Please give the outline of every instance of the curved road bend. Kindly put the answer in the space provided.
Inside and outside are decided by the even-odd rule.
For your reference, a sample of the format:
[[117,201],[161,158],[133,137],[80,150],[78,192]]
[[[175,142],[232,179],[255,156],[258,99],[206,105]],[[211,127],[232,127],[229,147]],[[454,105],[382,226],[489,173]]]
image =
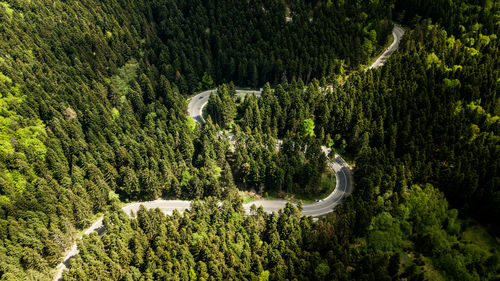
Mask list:
[[[332,212],[334,207],[340,204],[345,196],[350,195],[352,191],[352,178],[349,166],[341,156],[336,154],[334,160],[328,157],[330,150],[325,147],[321,147],[328,158],[327,165],[336,173],[336,186],[333,192],[324,199],[318,202],[309,204],[303,204],[302,215],[318,217]],[[183,211],[190,208],[190,201],[176,200],[156,200],[152,201],[134,203],[122,208],[127,214],[136,213],[141,205],[149,209],[158,208],[166,214],[172,214],[173,210]],[[188,113],[195,121],[201,123],[203,122],[202,109],[208,103],[209,95],[217,90],[215,89],[199,93],[191,98],[188,107]],[[396,24],[393,29],[394,42],[390,46],[368,69],[377,68],[383,66],[386,60],[398,47],[404,30]],[[285,206],[288,201],[284,200],[258,200],[243,205],[245,212],[250,215],[250,209],[252,205],[262,206],[265,212],[269,213],[276,212]],[[54,280],[61,280],[63,271],[69,267],[70,259],[79,253],[75,242],[64,258],[63,262],[58,265],[56,269],[57,271]],[[90,227],[84,233],[86,236],[95,231],[100,235],[104,234],[105,230],[103,226],[101,217]],[[261,91],[247,90],[237,90],[238,93],[252,93],[260,96]]]
[[[303,204],[302,215],[317,217],[325,215],[333,211],[334,207],[341,203],[344,196],[349,195],[352,191],[352,181],[350,169],[347,163],[338,154],[333,161],[328,156],[330,152],[330,148],[322,147],[323,151],[327,156],[327,165],[336,173],[336,186],[333,192],[324,199],[315,203]],[[191,201],[179,200],[157,200],[153,201],[133,203],[122,208],[129,216],[136,213],[142,204],[146,209],[152,209],[159,208],[163,213],[171,215],[174,210],[181,212],[190,209]],[[277,212],[284,207],[288,201],[284,200],[258,200],[243,205],[246,214],[251,214],[251,206],[262,207],[266,213],[270,213]],[[62,280],[62,272],[69,267],[71,258],[79,253],[76,242],[65,256],[63,262],[58,265],[57,269],[57,273],[54,280]],[[83,234],[88,235],[93,232],[97,232],[101,236],[105,233],[102,216],[90,227]]]
[[[191,116],[196,122],[201,123],[205,120],[203,119],[202,115],[202,111],[204,107],[208,102],[210,95],[216,91],[218,89],[211,89],[213,90],[208,90],[200,93],[194,96],[189,100],[188,111],[189,116]],[[258,97],[260,96],[261,92],[262,91],[252,90],[236,90],[237,93],[247,93],[254,94]]]
[[378,68],[384,65],[388,57],[391,55],[398,49],[400,41],[404,34],[404,30],[400,26],[395,24],[393,30],[392,34],[394,39],[393,43],[389,46],[381,56],[377,58],[377,60],[367,69],[373,69]]

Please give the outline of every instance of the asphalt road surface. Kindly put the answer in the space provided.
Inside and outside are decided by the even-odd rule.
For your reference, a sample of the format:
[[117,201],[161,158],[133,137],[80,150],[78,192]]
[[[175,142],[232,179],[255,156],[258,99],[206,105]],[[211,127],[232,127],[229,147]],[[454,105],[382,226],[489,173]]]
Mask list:
[[[213,90],[208,90],[200,93],[196,95],[189,99],[188,112],[189,116],[191,116],[196,122],[201,123],[205,120],[203,119],[202,115],[202,111],[204,107],[208,102],[209,98],[212,93],[216,91],[216,89],[211,89]],[[236,90],[237,93],[246,93],[255,94],[256,96],[260,96],[261,92],[262,91],[254,90]]]
[[395,25],[392,32],[394,39],[393,43],[389,46],[381,56],[377,58],[377,60],[368,68],[371,69],[378,68],[384,65],[387,59],[390,55],[396,51],[399,46],[400,41],[404,34],[404,30],[399,26]]
[[[331,160],[328,156],[330,152],[330,148],[322,147],[323,151],[327,156],[327,163],[330,169],[334,171],[336,175],[336,186],[333,192],[325,198],[317,202],[303,205],[302,215],[317,217],[325,215],[333,211],[334,207],[341,203],[343,198],[352,192],[352,181],[350,169],[347,163],[339,155],[335,155],[335,159]],[[152,209],[159,208],[164,214],[171,214],[175,209],[182,213],[183,212],[190,209],[190,201],[180,200],[156,200],[129,204],[121,209],[131,216],[137,212],[141,205],[148,209]],[[284,200],[258,200],[243,205],[246,214],[251,214],[251,206],[262,207],[265,212],[270,213],[277,212],[284,207],[288,201]],[[65,257],[63,262],[58,265],[57,269],[57,273],[54,280],[61,280],[62,272],[69,267],[71,258],[79,253],[76,243],[75,243]],[[93,232],[97,232],[100,236],[106,233],[102,223],[102,216],[90,227],[83,234],[88,235]]]
[[[328,158],[327,165],[335,172],[336,178],[336,186],[333,192],[325,198],[317,202],[303,205],[302,215],[307,216],[320,217],[332,212],[335,207],[341,203],[343,198],[351,194],[353,186],[351,173],[348,165],[340,155],[335,155],[335,159]],[[190,209],[190,201],[176,200],[157,200],[153,201],[134,203],[121,208],[129,215],[136,213],[141,205],[149,209],[153,209],[158,208],[166,214],[171,214],[175,210],[181,212]],[[203,108],[208,102],[209,96],[217,90],[215,89],[199,93],[191,98],[188,107],[188,113],[196,122],[201,123],[203,122],[202,112]],[[277,212],[285,206],[288,201],[284,200],[258,200],[243,205],[244,209],[247,214],[251,214],[251,206],[263,207],[264,211],[268,213]],[[389,47],[369,68],[378,68],[384,65],[386,60],[398,47],[405,30],[396,25],[393,29],[394,42]],[[76,242],[65,256],[63,262],[58,265],[56,274],[53,280],[61,280],[62,272],[69,267],[70,259],[79,253]],[[100,236],[105,233],[101,217],[90,227],[86,230],[84,234],[88,235],[93,232],[97,232]],[[260,96],[261,91],[249,90],[237,90],[238,93],[250,93]],[[324,153],[328,156],[330,152],[328,148],[322,147]]]
[[[304,204],[302,206],[302,215],[307,216],[320,217],[332,212],[335,207],[342,202],[342,198],[351,194],[353,186],[351,173],[348,164],[339,155],[335,155],[335,159],[331,160],[328,156],[330,149],[322,146],[323,151],[327,156],[327,163],[330,169],[334,170],[336,177],[336,186],[333,192],[325,198],[314,203]],[[250,215],[250,209],[253,204],[257,207],[262,206],[265,212],[270,213],[279,211],[289,202],[285,200],[258,200],[243,205],[246,213]]]

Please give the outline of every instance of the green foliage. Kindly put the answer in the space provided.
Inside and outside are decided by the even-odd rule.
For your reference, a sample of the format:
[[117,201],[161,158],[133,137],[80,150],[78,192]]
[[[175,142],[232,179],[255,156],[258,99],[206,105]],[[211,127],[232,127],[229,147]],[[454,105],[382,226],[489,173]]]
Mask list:
[[[0,111],[2,114],[0,117],[0,153],[6,155],[15,153],[15,145],[18,143],[27,148],[33,149],[35,155],[41,159],[44,159],[46,151],[46,147],[40,139],[41,137],[45,136],[45,124],[40,120],[31,120],[17,113],[17,109],[24,100],[26,98],[20,92],[18,84],[10,88],[9,92],[4,95],[0,94]],[[6,85],[12,84],[12,80],[4,75],[3,81],[7,83]]]
[[108,194],[108,200],[111,202],[116,201],[114,202],[118,202],[120,201],[119,199],[119,195],[117,194],[113,191],[109,191]]
[[[462,243],[457,211],[448,210],[442,196],[424,184],[433,183],[464,216],[470,214],[496,228],[499,215],[498,187],[499,101],[498,94],[498,6],[495,1],[316,1],[114,1],[54,1],[0,1],[0,216],[0,278],[8,280],[47,280],[78,229],[88,226],[94,213],[106,211],[118,197],[124,200],[151,200],[162,196],[193,198],[204,197],[231,198],[236,184],[259,192],[316,194],[326,163],[320,145],[327,143],[356,161],[354,197],[337,208],[334,216],[315,223],[287,208],[279,217],[261,214],[251,218],[227,209],[214,208],[184,216],[138,215],[145,220],[130,221],[122,214],[105,221],[109,236],[85,238],[80,248],[87,259],[77,259],[68,279],[150,280],[161,279],[201,279],[307,279],[324,277],[341,280],[421,279],[420,263],[431,264],[450,279],[493,279],[498,271],[498,255],[488,254],[479,247]],[[248,96],[237,107],[234,100],[234,85],[221,86],[206,108],[210,116],[199,130],[186,116],[186,102],[183,94],[233,80],[237,85],[257,87],[269,82],[260,98]],[[390,20],[392,4],[396,3],[395,16],[413,26],[383,69],[358,73],[352,72],[385,44],[392,27]],[[315,138],[302,138],[301,126],[312,115]],[[236,148],[219,131],[220,127],[234,129]],[[337,74],[351,74],[344,84],[336,83]],[[434,26],[415,15],[433,18]],[[407,257],[403,252],[423,254]],[[319,88],[332,81],[332,88]],[[276,139],[283,139],[277,151]],[[393,252],[402,253],[400,262]]]
[[[378,251],[387,252],[402,249],[411,250],[409,240],[415,245],[414,251],[431,257],[435,267],[443,271],[450,280],[461,278],[465,280],[473,280],[478,278],[478,272],[470,272],[469,268],[475,268],[488,259],[489,255],[477,246],[478,242],[465,241],[457,239],[457,235],[460,231],[460,225],[457,218],[457,210],[448,210],[448,204],[442,194],[430,185],[424,187],[412,186],[404,196],[405,200],[395,210],[396,215],[395,219],[388,212],[382,212],[374,218],[370,226],[368,237],[368,246]],[[481,274],[491,275],[498,264],[497,262],[490,270],[481,270]]]
[[138,60],[132,59],[123,66],[118,70],[118,73],[111,78],[111,82],[119,91],[120,95],[126,95],[130,92],[131,83],[137,76],[137,71],[139,67]]
[[405,22],[413,23],[420,18],[429,18],[443,26],[448,32],[453,33],[464,32],[468,29],[475,33],[482,31],[483,33],[490,32],[494,34],[494,29],[498,30],[498,17],[500,9],[497,1],[495,5],[490,1],[481,1],[477,2],[464,0],[451,1],[443,0],[438,0],[430,2],[415,0],[398,0],[395,4],[394,14],[398,14],[400,19]]
[[306,119],[302,122],[301,126],[301,130],[302,134],[306,137],[314,137],[315,135],[314,131],[315,125],[313,120],[311,119]]
[[[5,11],[9,17],[12,17],[14,11],[9,4],[9,3],[1,1],[0,4],[0,5]],[[1,73],[0,75],[1,77]]]
[[[183,159],[180,147],[189,148],[193,137],[184,124],[185,100],[179,93],[177,86],[158,73],[161,65],[148,59],[149,53],[142,49],[147,40],[158,38],[141,11],[144,3],[130,3],[122,5],[114,1],[103,4],[91,2],[67,3],[63,1],[9,1],[0,3],[0,54],[0,211],[0,279],[21,280],[47,280],[76,233],[76,229],[88,226],[94,213],[104,211],[118,195],[125,200],[157,197],[178,191],[181,171],[195,169],[190,161],[180,169],[176,159]],[[171,137],[178,132],[182,133],[180,139]],[[66,114],[69,107],[73,114]]]
[[188,129],[189,127],[190,132],[194,132],[195,128],[196,128],[196,124],[192,117],[187,116],[186,118],[186,122]]
[[202,80],[203,88],[206,89],[212,89],[214,86],[214,82],[212,78],[208,72],[205,72],[203,75]]
[[[448,209],[448,200],[464,214],[471,215],[492,226],[492,233],[499,233],[494,225],[500,214],[498,210],[498,178],[500,133],[496,111],[498,67],[498,41],[490,40],[486,48],[479,48],[475,39],[477,35],[466,31],[457,32],[451,37],[441,28],[424,22],[405,34],[400,49],[389,60],[383,69],[351,76],[345,86],[327,96],[322,113],[314,112],[317,133],[322,130],[327,137],[339,135],[347,141],[346,153],[357,155],[354,176],[356,202],[344,207],[356,210],[357,214],[350,217],[354,232],[375,253],[402,253],[401,270],[396,274],[403,278],[432,278],[440,275],[449,280],[477,280],[494,278],[499,263],[476,245],[472,246],[461,237],[462,229],[457,210]],[[485,31],[484,26],[479,25],[470,29]],[[330,113],[330,118],[320,121],[325,112]],[[371,258],[368,263],[375,263],[376,258]],[[493,264],[484,268],[479,264]],[[476,52],[471,56],[472,45]],[[433,183],[435,189],[426,184]]]
[[11,159],[14,161],[18,161],[19,165],[0,165],[0,169],[4,169],[0,175],[1,185],[3,187],[0,192],[9,196],[15,193],[22,194],[27,186],[28,178],[32,173],[32,168],[26,165],[24,161],[30,161],[45,160],[47,148],[41,140],[46,136],[45,125],[41,120],[27,118],[18,113],[19,108],[25,100],[26,97],[21,92],[19,85],[13,83],[12,79],[4,75],[0,71],[0,82],[4,87],[0,89],[0,159]]
[[451,79],[446,78],[444,80],[443,78],[444,88],[447,89],[453,89],[459,87],[460,87],[460,81],[457,79],[449,80]]
[[214,122],[215,123],[224,128],[229,128],[233,121],[236,116],[236,105],[234,100],[235,92],[234,85],[230,85],[224,84],[219,87],[215,93],[210,96],[208,103],[206,107],[206,111],[211,117]]
[[13,187],[15,192],[19,193],[23,193],[25,189],[27,182],[27,180],[24,175],[23,175],[17,170],[4,170],[1,177],[8,184]]
[[259,279],[257,280],[262,281],[268,281],[269,279],[270,272],[267,270],[263,270],[265,271],[262,271],[258,277]]
[[186,170],[182,172],[182,179],[180,185],[183,186],[187,186],[190,181],[193,177],[189,172],[190,171]]
[[429,54],[428,53],[426,60],[427,68],[429,68],[435,65],[438,66],[442,65],[441,64],[441,61],[434,52]]
[[[187,3],[177,0],[172,2],[161,0],[149,4],[151,11],[158,11],[154,18],[155,28],[159,30],[160,40],[168,43],[168,49],[153,45],[156,56],[151,59],[160,61],[168,79],[173,80],[178,84],[182,93],[189,94],[202,88],[212,88],[209,77],[212,76],[215,85],[233,81],[240,87],[258,87],[268,82],[274,84],[295,79],[301,79],[308,82],[315,78],[334,77],[333,70],[339,67],[338,59],[344,60],[346,68],[354,69],[365,63],[373,52],[385,44],[392,28],[389,20],[392,1],[377,1],[367,2],[362,5],[352,1],[330,3],[326,1],[298,3],[275,1],[254,3],[246,1],[212,1],[206,2],[198,0]],[[286,22],[287,13],[293,15],[293,21]],[[191,27],[188,32],[179,32],[187,26]],[[366,14],[365,18],[358,17],[362,13]],[[372,40],[375,34],[376,40]]]
[[373,248],[382,251],[394,251],[395,249],[399,249],[402,245],[402,232],[399,225],[400,221],[394,218],[390,214],[386,212],[382,212],[374,218],[370,226],[368,237],[367,236],[368,245]]
[[119,110],[114,107],[113,107],[111,111],[111,115],[113,120],[117,120],[120,116],[120,114]]
[[4,75],[4,74],[0,72],[0,82],[5,83],[3,84],[8,85],[12,84],[12,80],[8,77]]
[[[330,190],[334,182],[322,183],[330,178],[324,173],[326,169],[326,158],[317,142],[306,143],[300,135],[298,135],[292,139],[286,139],[281,142],[279,151],[276,149],[277,145],[275,139],[269,135],[260,135],[261,141],[248,134],[239,133],[236,137],[237,141],[234,153],[235,160],[233,173],[236,182],[239,186],[248,190],[260,190],[261,194],[264,192],[275,194],[282,192],[296,195],[302,198],[314,199],[325,194],[326,190]],[[257,136],[260,136],[257,130]]]
[[[240,203],[225,201],[222,206],[218,206],[213,198],[203,202],[197,201],[192,203],[191,211],[187,211],[180,215],[176,213],[170,216],[163,215],[160,210],[150,210],[140,209],[137,213],[137,219],[130,219],[122,212],[106,214],[104,220],[107,230],[103,236],[92,235],[84,238],[79,246],[80,252],[72,261],[71,269],[63,273],[64,280],[122,279],[134,272],[137,279],[145,278],[174,280],[179,279],[192,280],[211,277],[220,280],[277,280],[285,278],[293,278],[299,280],[328,280],[333,276],[340,276],[348,280],[356,279],[356,273],[335,261],[340,249],[333,247],[340,234],[332,231],[334,226],[332,220],[324,219],[319,222],[314,222],[309,218],[301,218],[299,210],[289,204],[278,214],[267,214],[258,210],[255,216],[244,216],[235,210],[241,209]],[[382,266],[377,269],[377,277],[387,275],[387,268]],[[359,266],[346,260],[346,266]],[[358,259],[357,254],[353,251],[353,258]]]
[[193,267],[190,267],[189,274],[189,280],[191,281],[195,281],[197,280],[197,276],[195,271]]
[[320,263],[316,268],[314,274],[315,272],[315,276],[321,280],[321,279],[325,279],[329,275],[330,271],[330,269],[328,265],[324,263]]

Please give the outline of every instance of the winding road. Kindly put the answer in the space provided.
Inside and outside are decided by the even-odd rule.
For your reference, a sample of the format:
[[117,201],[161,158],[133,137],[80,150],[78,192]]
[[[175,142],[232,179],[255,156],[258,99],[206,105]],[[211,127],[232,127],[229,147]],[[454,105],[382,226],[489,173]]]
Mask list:
[[398,49],[400,41],[404,34],[404,29],[398,25],[394,25],[394,27],[392,33],[394,39],[392,44],[386,49],[382,55],[377,58],[377,60],[367,69],[371,69],[378,68],[384,65],[388,57],[391,55]]
[[[353,186],[350,168],[343,158],[339,155],[335,155],[334,160],[329,157],[330,152],[329,148],[322,147],[323,151],[327,157],[327,165],[335,172],[336,178],[336,186],[333,192],[325,198],[314,203],[306,204],[302,204],[302,215],[307,216],[320,217],[332,212],[335,207],[341,203],[344,197],[351,194]],[[129,204],[121,209],[130,215],[138,211],[141,204],[148,209],[159,208],[164,214],[171,214],[175,210],[182,212],[190,209],[191,201],[179,200],[156,200]],[[215,89],[199,93],[191,98],[188,107],[188,113],[196,122],[201,123],[203,122],[202,112],[203,108],[208,102],[210,95],[217,90]],[[368,69],[378,68],[384,65],[386,60],[398,47],[405,30],[395,24],[393,31],[394,42],[389,47]],[[283,200],[260,200],[242,205],[247,214],[251,214],[251,206],[262,207],[266,213],[276,212],[283,208],[289,201]],[[66,254],[62,263],[57,266],[54,280],[62,280],[62,272],[69,267],[70,259],[79,253],[76,242]],[[101,217],[84,232],[85,236],[95,231],[100,235],[104,234],[105,232]],[[251,93],[260,96],[261,91],[249,90],[237,90],[238,93]]]
[[[193,118],[197,122],[201,124],[204,120],[202,116],[202,111],[204,107],[208,102],[209,98],[212,93],[216,91],[216,89],[212,89],[199,93],[191,98],[189,99],[188,112],[189,116]],[[261,94],[261,90],[236,90],[237,93],[242,93],[255,94],[258,98]]]

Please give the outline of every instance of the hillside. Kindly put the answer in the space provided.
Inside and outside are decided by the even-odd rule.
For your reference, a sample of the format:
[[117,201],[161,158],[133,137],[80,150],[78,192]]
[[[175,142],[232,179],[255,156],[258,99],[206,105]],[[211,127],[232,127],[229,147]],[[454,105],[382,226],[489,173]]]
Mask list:
[[[308,280],[436,280],[493,280],[499,277],[500,260],[498,243],[500,211],[500,113],[499,4],[495,1],[280,1],[276,0],[238,1],[165,0],[145,1],[73,1],[8,0],[0,3],[0,280],[52,280],[55,268],[81,232],[103,214],[107,234],[85,236],[78,244],[81,252],[64,275],[64,280]],[[256,216],[244,217],[238,187],[265,197],[282,196],[312,200],[330,190],[322,144],[345,157],[353,168],[355,192],[330,215],[315,222],[290,204],[279,216],[256,211]],[[159,199],[196,199],[191,212],[166,216],[157,211],[142,210],[134,220],[119,210],[127,202]],[[394,20],[405,25],[405,34],[398,49],[380,69],[363,70],[388,45]],[[218,86],[218,92],[210,96],[206,109],[206,122],[198,125],[187,114],[188,96]],[[261,97],[236,95],[236,87],[264,88]],[[220,135],[224,129],[238,137],[236,142]]]

